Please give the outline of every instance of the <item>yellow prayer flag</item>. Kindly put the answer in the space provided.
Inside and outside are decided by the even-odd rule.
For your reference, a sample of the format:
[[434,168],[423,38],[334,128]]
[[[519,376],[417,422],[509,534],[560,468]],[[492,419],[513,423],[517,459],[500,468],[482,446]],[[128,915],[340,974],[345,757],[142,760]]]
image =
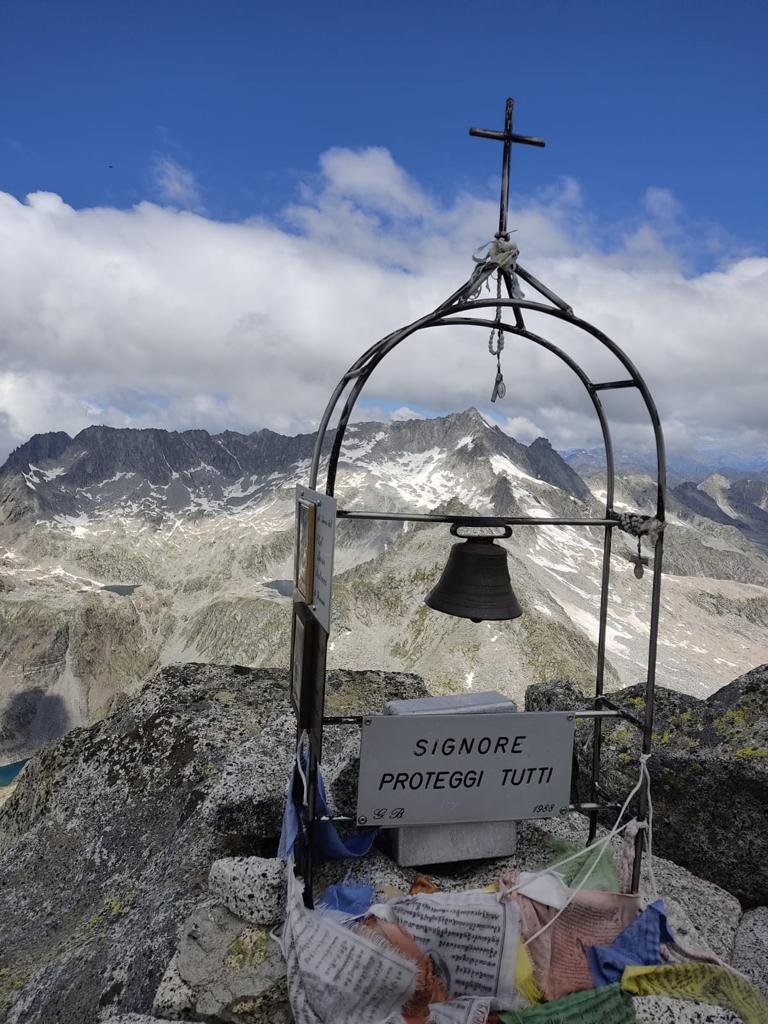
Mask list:
[[516,965],[515,987],[530,1003],[537,1004],[543,1001],[543,994],[535,978],[533,962],[525,944],[521,941],[518,945],[518,951]]
[[704,963],[681,963],[652,967],[642,966],[625,968],[621,981],[621,989],[633,995],[657,995],[717,1005],[733,1011],[741,1016],[745,1024],[768,1024],[768,1004],[756,987],[738,974],[726,968]]

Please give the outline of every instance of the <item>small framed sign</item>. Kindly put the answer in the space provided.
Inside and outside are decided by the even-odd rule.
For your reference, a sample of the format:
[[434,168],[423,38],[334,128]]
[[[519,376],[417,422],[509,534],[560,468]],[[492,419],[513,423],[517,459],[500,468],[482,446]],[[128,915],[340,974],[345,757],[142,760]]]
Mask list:
[[296,537],[294,583],[297,591],[302,600],[308,604],[313,603],[315,533],[317,508],[315,503],[300,496],[297,500],[296,517]]
[[304,683],[311,678],[316,622],[305,603],[301,601],[295,601],[293,607],[290,674],[291,682],[291,701],[298,718],[300,728],[307,728],[310,712],[308,699],[310,688]]
[[334,497],[300,485],[296,489],[296,545],[294,581],[296,596],[306,602],[314,616],[326,633],[330,633],[332,583],[335,542],[336,514],[336,503]]
[[293,607],[293,617],[290,672],[290,689],[291,701],[297,716],[299,728],[307,731],[318,761],[321,753],[322,731],[322,720],[324,711],[326,655],[328,634],[317,621],[306,604],[295,600]]

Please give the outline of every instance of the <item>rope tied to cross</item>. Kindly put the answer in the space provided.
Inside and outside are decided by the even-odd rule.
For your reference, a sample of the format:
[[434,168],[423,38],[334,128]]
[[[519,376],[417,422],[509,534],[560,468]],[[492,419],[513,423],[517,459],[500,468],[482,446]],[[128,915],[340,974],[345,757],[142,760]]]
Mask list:
[[638,538],[647,537],[651,543],[655,543],[665,527],[665,523],[656,517],[634,513],[622,513],[611,511],[608,514],[608,518],[616,521],[621,531]]
[[642,579],[644,572],[644,566],[648,565],[648,557],[642,555],[642,538],[646,538],[654,546],[664,529],[665,523],[657,517],[635,513],[618,513],[611,510],[608,514],[608,518],[616,521],[619,529],[637,539],[637,554],[631,558],[635,565],[634,573],[637,579]]
[[[524,294],[520,287],[515,271],[520,251],[515,242],[504,236],[497,234],[493,239],[485,243],[475,250],[472,256],[473,261],[477,264],[473,278],[480,277],[483,271],[495,268],[497,277],[497,297],[500,297],[500,288],[501,276],[508,274],[511,281],[511,299],[524,299]],[[479,280],[475,288],[468,293],[469,300],[478,298],[482,289],[483,280]],[[487,289],[490,290],[487,275],[484,279]]]
[[478,248],[473,254],[472,258],[474,262],[482,265],[493,264],[501,270],[514,270],[519,253],[519,248],[513,240],[498,236]]
[[495,268],[497,304],[494,323],[489,336],[488,345],[489,353],[496,357],[497,367],[491,399],[492,404],[499,398],[505,398],[506,389],[501,368],[500,357],[505,345],[504,332],[501,326],[502,312],[501,303],[502,287],[502,277],[506,278],[511,299],[524,299],[524,294],[520,288],[515,270],[520,248],[505,234],[498,233],[494,238],[476,250],[472,258],[477,265],[472,280],[477,279],[477,285],[469,291],[468,296],[470,300],[477,298],[481,292],[484,279],[486,290],[490,291],[490,274],[482,274],[490,268]]

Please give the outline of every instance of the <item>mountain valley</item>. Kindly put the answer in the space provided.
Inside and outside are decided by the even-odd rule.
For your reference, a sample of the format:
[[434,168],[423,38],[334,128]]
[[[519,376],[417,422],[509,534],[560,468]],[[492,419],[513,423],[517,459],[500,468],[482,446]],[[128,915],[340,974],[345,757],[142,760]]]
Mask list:
[[[0,475],[0,761],[16,761],[74,726],[99,719],[159,667],[176,662],[235,662],[253,667],[288,665],[295,486],[307,480],[314,435],[286,437],[264,429],[249,435],[89,427],[73,438],[63,433],[37,435],[10,456]],[[478,624],[442,615],[425,607],[423,598],[440,576],[452,542],[448,526],[339,520],[329,667],[417,671],[434,693],[497,688],[520,700],[530,682],[566,676],[588,690],[594,675],[602,538],[599,528],[550,526],[516,528],[508,541],[509,569],[524,615],[512,622]],[[603,517],[605,483],[593,465],[578,473],[542,438],[523,446],[475,410],[434,419],[352,424],[345,441],[336,488],[340,508],[424,512]],[[766,484],[722,478],[670,488],[658,673],[661,684],[701,698],[764,659],[768,638],[768,558],[760,546],[765,528]],[[644,671],[652,571],[635,579],[632,538],[615,531],[606,679],[612,689],[638,682]],[[652,480],[640,466],[617,480],[617,511],[651,512]]]

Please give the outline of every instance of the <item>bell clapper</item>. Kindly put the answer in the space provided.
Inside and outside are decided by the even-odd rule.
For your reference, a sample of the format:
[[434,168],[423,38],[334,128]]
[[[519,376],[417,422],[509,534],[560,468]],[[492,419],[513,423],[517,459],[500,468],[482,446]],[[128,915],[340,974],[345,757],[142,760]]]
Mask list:
[[642,579],[644,574],[644,566],[649,564],[649,559],[645,556],[642,555],[641,542],[641,536],[637,537],[638,548],[637,555],[633,555],[630,560],[634,563],[634,574],[637,579]]

